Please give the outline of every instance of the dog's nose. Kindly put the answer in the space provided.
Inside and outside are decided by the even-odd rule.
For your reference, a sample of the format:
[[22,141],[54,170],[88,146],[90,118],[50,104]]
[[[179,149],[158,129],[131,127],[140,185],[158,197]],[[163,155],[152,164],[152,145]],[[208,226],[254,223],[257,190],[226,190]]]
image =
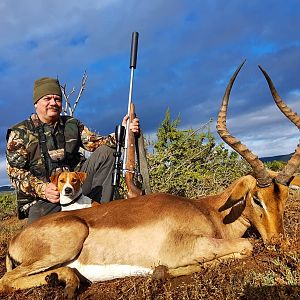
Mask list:
[[65,194],[71,194],[72,192],[72,188],[68,187],[66,187],[65,190]]

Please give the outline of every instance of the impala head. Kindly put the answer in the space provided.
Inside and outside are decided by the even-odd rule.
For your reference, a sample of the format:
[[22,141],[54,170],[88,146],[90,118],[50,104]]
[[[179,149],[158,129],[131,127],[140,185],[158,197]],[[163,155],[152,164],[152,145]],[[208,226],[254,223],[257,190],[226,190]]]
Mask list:
[[[265,242],[269,242],[280,237],[280,235],[284,235],[283,220],[283,214],[285,205],[288,195],[289,185],[293,179],[293,175],[300,164],[300,147],[299,144],[295,152],[282,171],[278,173],[268,171],[261,160],[237,139],[228,132],[226,125],[226,119],[229,97],[234,81],[243,65],[244,61],[234,73],[230,80],[225,92],[219,114],[217,124],[217,129],[220,136],[224,141],[244,158],[249,163],[253,170],[253,175],[249,175],[242,178],[237,182],[230,195],[226,203],[220,208],[220,212],[225,209],[238,207],[248,221],[256,227]],[[300,125],[300,119],[282,100],[279,96],[271,80],[266,72],[260,67],[269,85],[271,92],[276,104],[288,119],[290,119],[299,129]]]

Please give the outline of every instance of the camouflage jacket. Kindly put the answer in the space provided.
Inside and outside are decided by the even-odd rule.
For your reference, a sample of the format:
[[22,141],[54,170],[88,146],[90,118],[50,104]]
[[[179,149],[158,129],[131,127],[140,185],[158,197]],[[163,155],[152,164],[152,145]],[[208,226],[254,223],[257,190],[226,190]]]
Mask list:
[[[46,200],[45,191],[47,184],[47,180],[45,174],[45,158],[40,148],[39,135],[36,129],[38,121],[36,114],[33,114],[30,118],[10,128],[7,133],[7,148],[6,152],[7,168],[7,172],[10,179],[15,188],[32,200],[41,198]],[[57,149],[61,148],[65,149],[66,160],[71,170],[78,170],[80,166],[85,159],[79,150],[81,147],[88,151],[92,152],[101,145],[115,146],[115,140],[114,135],[101,136],[91,131],[78,120],[74,118],[66,116],[62,116],[58,122],[53,127],[43,123],[43,129],[47,143],[47,148],[54,156],[58,153]]]

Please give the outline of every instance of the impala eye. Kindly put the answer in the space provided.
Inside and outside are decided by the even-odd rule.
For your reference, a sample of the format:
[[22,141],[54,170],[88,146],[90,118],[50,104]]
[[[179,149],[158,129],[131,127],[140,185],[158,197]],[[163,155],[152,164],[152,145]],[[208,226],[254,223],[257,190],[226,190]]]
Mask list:
[[253,200],[255,204],[263,208],[263,206],[259,198],[255,197],[253,197]]

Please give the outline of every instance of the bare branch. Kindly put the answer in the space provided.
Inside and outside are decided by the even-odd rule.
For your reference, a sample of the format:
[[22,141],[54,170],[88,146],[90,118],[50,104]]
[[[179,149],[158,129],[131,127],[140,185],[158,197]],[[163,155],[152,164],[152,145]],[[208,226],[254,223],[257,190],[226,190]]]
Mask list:
[[85,71],[83,76],[80,90],[78,94],[77,98],[73,107],[72,113],[74,113],[75,110],[80,99],[83,92],[85,88],[85,86],[88,76],[86,72],[87,71]]
[[75,92],[75,88],[73,87],[69,94],[66,91],[66,84],[62,86],[61,87],[62,93],[65,100],[65,106],[62,111],[64,115],[66,115],[73,116],[78,103],[80,99],[85,88],[86,83],[88,76],[85,70],[82,80],[80,90],[77,97],[73,107],[72,106],[70,100],[71,95]]
[[71,104],[69,100],[70,96],[75,92],[75,90],[74,86],[69,94],[66,93],[66,84],[63,86],[61,86],[62,93],[65,100],[65,108],[63,110],[64,115],[68,115],[73,116],[73,113],[71,108]]

